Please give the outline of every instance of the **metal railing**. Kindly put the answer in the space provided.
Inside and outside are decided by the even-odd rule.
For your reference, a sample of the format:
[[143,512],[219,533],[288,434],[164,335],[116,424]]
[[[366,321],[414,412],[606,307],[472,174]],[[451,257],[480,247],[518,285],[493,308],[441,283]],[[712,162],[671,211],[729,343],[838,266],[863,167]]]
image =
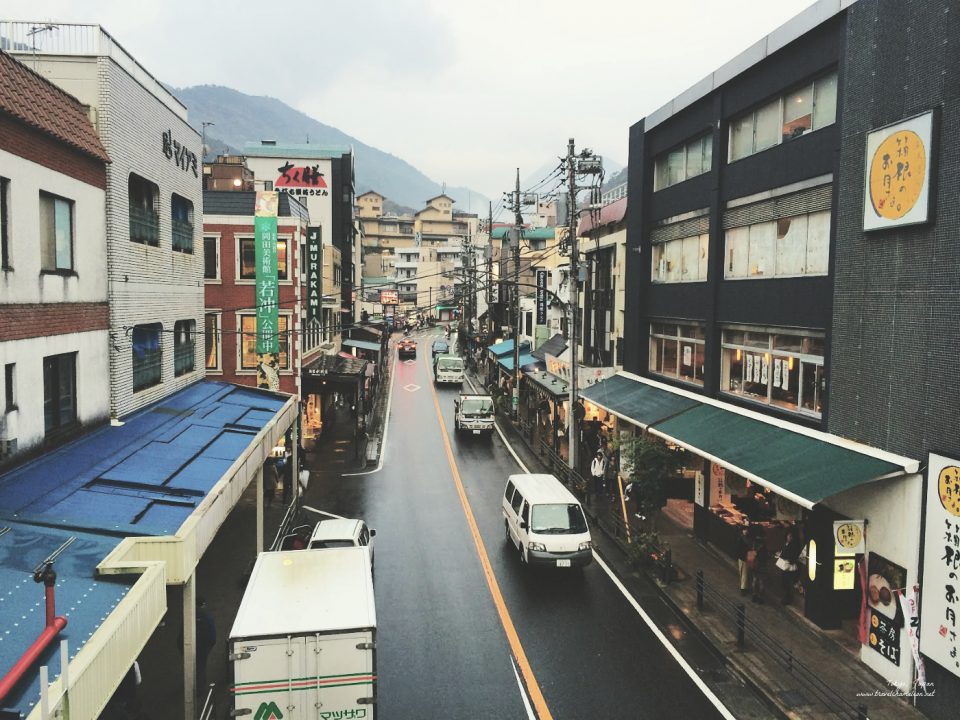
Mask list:
[[712,610],[725,616],[734,625],[739,650],[746,650],[748,644],[762,653],[793,676],[831,712],[841,717],[863,720],[868,718],[866,704],[853,705],[823,680],[820,674],[805,666],[781,640],[771,636],[749,618],[745,604],[741,602],[735,602],[709,585],[701,568],[696,573],[696,600],[697,610],[702,613]]
[[175,376],[179,376],[186,373],[194,370],[196,350],[195,349],[195,342],[191,341],[190,342],[182,343],[174,347],[174,354]]
[[129,228],[131,240],[155,246],[159,245],[159,219],[156,213],[131,205],[129,209]]
[[161,379],[162,363],[162,350],[158,349],[151,351],[145,351],[141,354],[134,353],[133,368],[133,390],[137,391],[160,383]]
[[185,221],[173,219],[171,222],[172,236],[172,247],[174,250],[193,253],[193,231],[194,227],[192,223]]

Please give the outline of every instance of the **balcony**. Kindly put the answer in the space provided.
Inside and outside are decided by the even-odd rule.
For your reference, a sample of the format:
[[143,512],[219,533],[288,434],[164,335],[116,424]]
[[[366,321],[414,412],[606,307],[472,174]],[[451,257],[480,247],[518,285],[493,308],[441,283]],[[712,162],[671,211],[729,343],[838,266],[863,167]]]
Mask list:
[[[132,205],[129,209],[130,235],[130,240],[155,246],[159,245],[159,219],[156,213]],[[192,229],[191,231],[191,243],[192,241]]]

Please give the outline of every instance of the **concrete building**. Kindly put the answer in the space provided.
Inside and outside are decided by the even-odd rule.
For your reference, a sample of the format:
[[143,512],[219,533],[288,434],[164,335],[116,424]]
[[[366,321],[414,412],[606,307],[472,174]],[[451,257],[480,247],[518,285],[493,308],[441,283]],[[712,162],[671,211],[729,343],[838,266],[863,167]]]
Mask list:
[[0,467],[61,443],[109,419],[110,409],[105,188],[109,158],[88,117],[84,105],[7,54],[0,51],[0,308],[0,364],[3,368],[3,410],[0,416]]
[[[744,522],[777,549],[776,533],[796,521],[816,559],[804,574],[803,614],[816,625],[854,632],[863,600],[872,631],[859,649],[860,660],[908,693],[917,676],[910,638],[893,594],[923,588],[918,650],[935,693],[917,698],[918,706],[933,718],[953,717],[960,697],[960,661],[953,623],[956,601],[944,562],[960,550],[949,529],[958,509],[951,504],[950,468],[960,465],[960,411],[955,400],[960,301],[956,288],[958,215],[948,200],[957,193],[957,157],[949,142],[960,119],[952,46],[960,20],[949,2],[910,4],[881,0],[821,0],[631,128],[623,367],[627,371],[584,391],[588,413],[615,434],[644,430],[689,453],[688,486],[673,492],[699,539],[729,553]],[[833,540],[838,527],[866,541],[851,548]],[[893,589],[878,602],[877,588]]]

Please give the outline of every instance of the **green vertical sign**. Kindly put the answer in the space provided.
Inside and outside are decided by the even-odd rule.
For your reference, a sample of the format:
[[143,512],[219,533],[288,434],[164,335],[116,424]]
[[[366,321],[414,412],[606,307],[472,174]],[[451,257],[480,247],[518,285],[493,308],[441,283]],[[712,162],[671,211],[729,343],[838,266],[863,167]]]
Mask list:
[[255,284],[256,312],[256,350],[257,354],[272,353],[279,353],[279,331],[277,233],[277,215],[278,193],[274,191],[262,191],[257,193],[255,221],[255,254],[256,276]]

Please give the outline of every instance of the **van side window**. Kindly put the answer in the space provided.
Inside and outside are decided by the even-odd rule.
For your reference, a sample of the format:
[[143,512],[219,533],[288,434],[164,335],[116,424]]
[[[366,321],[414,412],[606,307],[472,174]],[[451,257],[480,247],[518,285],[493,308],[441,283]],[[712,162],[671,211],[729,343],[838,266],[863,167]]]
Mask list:
[[507,502],[511,502],[514,491],[514,486],[511,480],[507,482],[505,493],[505,498]]
[[523,501],[523,497],[519,491],[514,493],[511,505],[515,513],[519,513],[521,505]]
[[361,531],[360,535],[359,542],[361,546],[365,546],[369,545],[369,532],[365,526]]
[[522,519],[527,525],[529,528],[529,523],[530,507],[529,502],[523,506]]

